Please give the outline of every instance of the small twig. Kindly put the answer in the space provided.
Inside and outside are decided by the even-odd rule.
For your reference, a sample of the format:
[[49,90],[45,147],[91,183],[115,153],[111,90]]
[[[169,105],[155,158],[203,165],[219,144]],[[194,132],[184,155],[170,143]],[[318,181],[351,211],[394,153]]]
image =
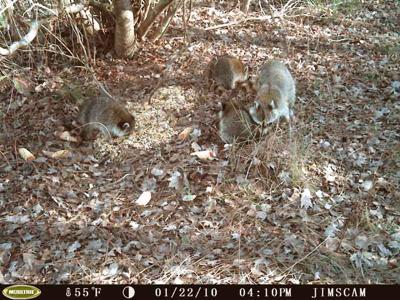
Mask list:
[[192,0],[189,0],[189,10],[188,17],[186,21],[186,23],[189,23],[192,13],[192,5],[193,7],[192,2]]
[[246,18],[241,20],[228,23],[217,25],[205,28],[204,30],[207,31],[221,28],[226,27],[235,26],[240,24],[244,22],[253,21],[262,21],[266,20],[270,18],[270,16],[265,16],[267,17],[262,16],[264,17],[254,17]]
[[0,152],[0,153],[4,158],[6,162],[10,167],[11,165],[5,154],[1,151]]
[[239,226],[239,231],[238,248],[238,270],[239,274],[238,275],[238,279],[240,279],[241,263],[241,246],[242,228],[242,220],[241,213],[239,213],[239,221],[240,219]]
[[161,23],[158,28],[156,32],[153,36],[152,40],[153,42],[158,40],[164,35],[167,30],[172,19],[182,4],[183,3],[184,5],[184,0],[179,0],[179,2],[175,3],[175,5],[170,6],[166,15]]
[[187,30],[186,13],[186,0],[184,0],[183,3],[183,8],[182,19],[184,27],[184,41],[187,42]]
[[101,93],[103,93],[103,95],[108,97],[112,100],[116,100],[115,99],[107,90],[105,84],[101,83],[97,78],[95,74],[94,68],[90,67],[90,70],[92,74],[94,80],[99,88]]
[[147,0],[146,3],[145,10],[144,8],[144,13],[143,13],[141,21],[144,20],[146,20],[150,10],[151,4],[151,0]]
[[51,13],[52,15],[57,16],[58,16],[58,12],[55,10],[49,8],[39,3],[35,3],[25,11],[22,13],[22,17],[23,16],[31,11],[33,8],[38,7],[43,9]]
[[1,15],[7,10],[10,8],[13,8],[14,3],[15,3],[19,0],[14,0],[9,2],[8,2],[6,6],[1,10],[0,11],[0,15]]
[[327,237],[310,252],[305,256],[299,260],[282,272],[281,273],[281,274],[285,273],[290,270],[294,268],[295,266],[303,261],[313,254],[315,251],[319,249],[319,247],[325,243],[329,237]]
[[149,31],[151,27],[158,17],[159,16],[167,9],[168,9],[173,2],[173,0],[168,0],[170,1],[160,1],[147,17],[145,20],[143,20],[138,28],[137,33],[138,39],[142,39],[146,36]]
[[126,177],[130,176],[134,176],[136,174],[128,173],[126,174],[119,179],[117,181],[108,183],[102,187],[107,187],[111,185],[115,185],[123,181]]

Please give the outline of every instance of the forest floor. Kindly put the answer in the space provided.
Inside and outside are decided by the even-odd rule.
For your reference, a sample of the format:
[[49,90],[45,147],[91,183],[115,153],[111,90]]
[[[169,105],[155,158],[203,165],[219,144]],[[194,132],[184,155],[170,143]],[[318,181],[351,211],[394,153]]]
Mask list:
[[[400,283],[400,36],[400,3],[395,1],[350,2],[331,8],[315,6],[299,7],[262,16],[259,12],[244,16],[239,10],[224,11],[219,7],[194,7],[187,33],[190,43],[185,45],[179,17],[159,44],[140,49],[136,57],[130,61],[100,58],[94,67],[98,79],[136,115],[137,130],[129,138],[110,141],[99,138],[92,143],[77,144],[60,139],[60,133],[70,129],[66,124],[75,117],[77,106],[64,88],[74,86],[78,93],[84,93],[94,81],[82,69],[50,63],[31,78],[37,89],[29,96],[23,96],[10,86],[2,87],[0,106],[3,132],[0,137],[0,283],[275,283]],[[274,127],[260,140],[244,145],[225,146],[218,135],[218,102],[231,98],[237,101],[249,101],[253,97],[240,93],[217,95],[208,89],[203,80],[203,71],[212,57],[224,53],[238,56],[248,65],[254,77],[262,64],[273,58],[286,62],[297,82],[296,118],[292,141],[289,140],[286,126]],[[24,161],[17,152],[21,146],[35,154],[36,160]],[[211,156],[205,161],[192,153],[210,149]]]

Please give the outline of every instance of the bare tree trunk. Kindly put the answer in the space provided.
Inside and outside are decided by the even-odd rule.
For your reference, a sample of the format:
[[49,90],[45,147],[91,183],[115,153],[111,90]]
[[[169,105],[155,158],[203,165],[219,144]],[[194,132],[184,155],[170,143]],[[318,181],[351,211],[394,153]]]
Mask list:
[[251,2],[251,0],[242,0],[241,11],[245,13],[248,13]]
[[132,57],[136,50],[136,40],[134,28],[134,17],[132,9],[130,0],[113,0],[114,8],[114,12],[116,20],[115,32],[114,41],[114,48],[116,53],[118,57],[128,58]]

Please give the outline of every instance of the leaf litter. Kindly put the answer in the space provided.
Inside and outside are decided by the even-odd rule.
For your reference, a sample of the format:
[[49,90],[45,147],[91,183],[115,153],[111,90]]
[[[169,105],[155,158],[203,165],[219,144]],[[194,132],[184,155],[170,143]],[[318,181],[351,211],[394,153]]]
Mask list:
[[[168,81],[156,90],[148,104],[144,91],[149,87],[137,84],[139,78],[153,87],[162,77],[159,70],[144,67],[164,63],[182,44],[180,37],[166,38],[156,45],[143,49],[139,58],[120,66],[118,61],[99,61],[98,74],[136,116],[137,130],[128,138],[112,142],[99,138],[93,144],[78,146],[59,116],[74,115],[76,106],[53,95],[67,77],[53,76],[57,69],[50,70],[46,79],[32,90],[21,75],[8,88],[13,98],[1,102],[2,117],[12,130],[4,137],[0,135],[2,157],[0,177],[0,283],[31,282],[56,283],[254,283],[400,283],[398,274],[400,246],[399,201],[399,80],[398,31],[399,4],[367,1],[354,10],[313,6],[298,7],[291,13],[267,17],[260,22],[250,21],[201,33],[174,64]],[[293,142],[289,145],[286,126],[271,127],[263,141],[225,147],[218,135],[216,103],[224,98],[209,92],[200,79],[206,63],[215,55],[225,53],[239,56],[255,72],[267,59],[276,58],[288,63],[298,86]],[[192,23],[199,29],[236,21],[241,16],[235,9],[228,13],[218,3],[214,8],[194,7]]]

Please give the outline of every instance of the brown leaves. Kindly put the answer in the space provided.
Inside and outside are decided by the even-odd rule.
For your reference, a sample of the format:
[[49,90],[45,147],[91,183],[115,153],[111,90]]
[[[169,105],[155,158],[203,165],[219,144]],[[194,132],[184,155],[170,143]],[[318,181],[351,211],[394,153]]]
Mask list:
[[183,131],[179,133],[178,138],[178,139],[182,141],[190,139],[189,138],[190,133],[194,130],[193,129],[192,127],[188,127],[183,130]]
[[[80,143],[70,126],[76,115],[76,101],[87,88],[86,80],[77,82],[75,91],[62,91],[63,76],[69,72],[80,79],[83,74],[74,68],[60,74],[55,65],[47,79],[33,90],[29,82],[35,75],[15,80],[14,86],[18,93],[10,93],[12,100],[0,102],[8,132],[1,145],[1,155],[5,157],[0,172],[0,206],[2,213],[0,239],[0,283],[11,283],[22,279],[50,283],[74,282],[91,283],[95,277],[101,282],[123,283],[127,280],[137,283],[236,283],[240,281],[259,283],[307,283],[316,280],[324,284],[346,281],[394,282],[400,247],[400,236],[396,227],[398,190],[397,171],[398,78],[392,42],[397,38],[391,26],[373,15],[383,13],[394,16],[387,3],[371,4],[374,10],[359,8],[356,19],[346,17],[341,10],[322,19],[330,10],[304,6],[299,17],[266,18],[263,22],[249,20],[232,27],[222,27],[199,34],[198,39],[169,67],[168,84],[156,89],[150,105],[143,103],[159,78],[160,70],[154,70],[154,61],[162,67],[181,44],[181,39],[174,37],[143,48],[140,56],[128,62],[97,60],[96,73],[137,117],[137,131],[127,139],[109,142],[101,140]],[[287,62],[296,78],[299,88],[295,111],[297,119],[293,124],[292,143],[288,139],[286,123],[270,127],[263,141],[223,147],[217,132],[217,94],[203,90],[201,72],[211,56],[225,52],[242,58],[251,68],[251,74],[256,76],[259,65],[272,58]],[[214,8],[193,5],[193,20],[202,28],[237,21],[236,11],[227,14],[222,3],[217,3]],[[233,100],[246,102],[245,95],[232,95]],[[15,158],[15,147],[19,156],[30,163]],[[282,35],[290,47],[286,51]],[[288,272],[275,266],[288,266]]]

